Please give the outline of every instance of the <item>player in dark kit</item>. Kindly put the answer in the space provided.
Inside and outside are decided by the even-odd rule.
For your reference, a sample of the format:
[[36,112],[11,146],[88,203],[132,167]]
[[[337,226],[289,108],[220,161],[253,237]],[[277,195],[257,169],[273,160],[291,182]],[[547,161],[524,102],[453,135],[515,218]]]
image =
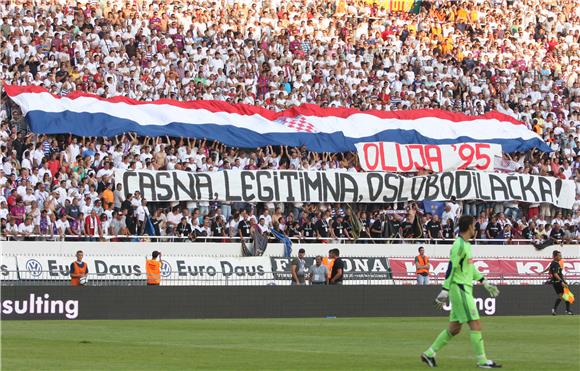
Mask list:
[[[560,251],[554,249],[553,254],[553,259],[549,267],[550,280],[558,297],[555,302],[554,306],[552,310],[552,315],[557,315],[557,310],[562,300],[562,296],[564,292],[564,288],[568,285],[567,284],[563,276],[562,269],[560,262],[562,258]],[[569,302],[565,301],[566,310],[566,314],[570,315],[574,314],[571,311]]]

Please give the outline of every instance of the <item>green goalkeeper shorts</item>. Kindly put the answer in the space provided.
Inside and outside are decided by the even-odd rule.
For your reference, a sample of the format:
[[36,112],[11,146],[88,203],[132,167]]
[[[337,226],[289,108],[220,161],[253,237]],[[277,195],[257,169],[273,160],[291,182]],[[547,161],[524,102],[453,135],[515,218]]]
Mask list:
[[479,315],[472,292],[472,286],[452,284],[449,291],[449,296],[451,307],[450,318],[450,322],[468,323],[467,322],[480,319]]

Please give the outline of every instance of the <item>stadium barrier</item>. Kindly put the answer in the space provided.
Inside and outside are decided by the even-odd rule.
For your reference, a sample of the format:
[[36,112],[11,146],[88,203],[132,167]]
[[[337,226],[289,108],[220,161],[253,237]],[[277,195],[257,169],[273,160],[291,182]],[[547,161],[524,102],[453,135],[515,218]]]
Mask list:
[[[210,274],[198,276],[184,275],[177,273],[165,274],[161,280],[160,286],[291,286],[291,277],[290,270],[282,272],[267,272],[257,275],[234,276],[229,272],[214,272]],[[54,271],[31,272],[27,271],[8,271],[3,273],[0,283],[0,287],[13,286],[70,286],[70,278],[63,274],[56,275]],[[390,269],[384,272],[346,272],[344,276],[343,285],[417,285],[416,275],[402,276],[394,275]],[[103,274],[89,273],[87,277],[86,286],[146,286],[146,273],[136,273],[129,276],[124,276],[117,274]],[[548,279],[547,274],[541,276],[534,274],[513,276],[502,272],[490,272],[487,276],[488,281],[500,285],[544,285]],[[441,285],[445,279],[443,275],[430,274],[429,285]],[[580,284],[580,280],[575,276],[568,280],[569,284]],[[307,281],[304,285],[312,285]]]
[[[182,319],[219,318],[262,318],[305,317],[440,316],[447,315],[450,308],[446,306],[444,312],[434,309],[433,301],[441,288],[434,286],[354,286],[254,287],[247,286],[231,287],[224,286],[210,287],[130,287],[126,286],[110,287],[65,287],[11,286],[2,288],[1,309],[3,320],[24,319]],[[489,298],[481,286],[474,287],[475,302],[482,316],[525,315],[541,315],[549,313],[555,297],[553,288],[546,286],[500,286],[501,294],[498,298]],[[578,289],[571,287],[572,292],[577,295]]]
[[[187,285],[203,286],[256,285],[288,285],[291,280],[291,257],[204,257],[169,255],[163,255],[161,263],[161,284],[170,286]],[[10,285],[69,285],[70,258],[56,255],[18,255],[4,257],[0,269],[0,282],[3,286]],[[344,279],[346,285],[387,285],[416,284],[416,269],[413,257],[343,257]],[[549,278],[545,268],[550,265],[551,259],[525,258],[474,258],[474,264],[489,280],[498,284],[542,284]],[[130,285],[142,285],[145,280],[145,257],[133,256],[112,256],[103,255],[86,258],[91,286]],[[448,267],[448,259],[431,258],[430,276],[431,284],[439,284],[444,280]],[[563,272],[569,283],[580,282],[580,259],[567,259],[563,265]],[[314,259],[306,256],[305,263],[306,275],[314,263]]]
[[[112,247],[102,243],[68,243],[46,242],[41,245],[31,242],[15,242],[9,245],[3,245],[0,264],[0,282],[4,285],[23,285],[40,284],[51,285],[66,284],[69,278],[69,268],[77,249],[85,250],[85,257],[92,280],[91,285],[126,285],[144,280],[146,258],[154,248],[163,251],[161,271],[163,285],[285,285],[290,281],[291,257],[265,255],[253,257],[227,256],[199,256],[200,250],[189,250],[192,245],[148,244],[132,244]],[[414,284],[416,279],[414,260],[417,245],[394,245],[384,246],[346,245],[348,253],[343,256],[346,284],[362,285]],[[550,264],[549,253],[539,257],[527,256],[533,249],[517,246],[507,248],[503,246],[482,246],[474,249],[474,262],[477,268],[491,280],[500,284],[542,284],[549,276],[542,271]],[[447,270],[449,246],[433,246],[427,252],[431,258],[431,280],[434,285],[443,281]],[[564,274],[570,282],[580,282],[580,259],[564,251]],[[312,253],[306,259],[306,268],[313,264],[312,252],[318,250],[322,256],[331,246],[326,244],[312,245],[306,251]],[[222,248],[224,244],[205,245],[205,251]],[[506,256],[506,251],[522,253],[523,257]],[[351,256],[355,251],[359,256]]]
[[[289,271],[281,273],[271,271],[254,274],[236,274],[230,271],[226,272],[209,270],[209,273],[195,275],[175,273],[164,274],[161,280],[161,286],[289,286],[291,282]],[[32,272],[24,271],[8,271],[1,281],[2,287],[9,286],[70,286],[70,278],[61,274],[56,275],[53,271]],[[126,276],[122,276],[114,274],[101,274],[89,273],[87,277],[86,286],[146,286],[146,273],[137,273]],[[354,272],[344,273],[344,285],[391,285],[395,284],[389,271],[383,272]],[[435,278],[433,283],[440,281]]]

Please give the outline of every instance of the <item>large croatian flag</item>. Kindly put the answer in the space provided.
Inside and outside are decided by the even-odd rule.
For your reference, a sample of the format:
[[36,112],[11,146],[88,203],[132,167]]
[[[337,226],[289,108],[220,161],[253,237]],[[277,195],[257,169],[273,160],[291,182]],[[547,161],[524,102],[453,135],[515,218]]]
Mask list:
[[320,152],[341,152],[356,151],[355,142],[384,141],[406,144],[450,144],[466,142],[500,143],[504,152],[526,151],[535,147],[548,153],[550,149],[544,141],[522,123],[509,116],[494,111],[482,116],[471,116],[439,110],[395,111],[361,111],[343,108],[323,108],[309,104],[279,112],[242,104],[233,105],[220,101],[201,101],[183,102],[168,100],[141,102],[122,97],[106,99],[76,91],[64,97],[52,95],[42,88],[34,86],[21,87],[4,85],[6,92],[21,108],[32,130],[37,133],[53,134],[70,133],[81,136],[94,136],[109,137],[128,132],[134,132],[146,136],[163,136],[205,138],[218,141],[230,146],[252,148],[270,145],[306,146],[310,150]]

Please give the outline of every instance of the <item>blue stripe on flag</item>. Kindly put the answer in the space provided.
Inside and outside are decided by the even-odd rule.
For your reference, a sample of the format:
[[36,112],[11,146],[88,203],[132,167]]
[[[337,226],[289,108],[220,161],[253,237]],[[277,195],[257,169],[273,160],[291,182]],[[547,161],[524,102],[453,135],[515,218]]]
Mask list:
[[317,152],[356,152],[355,143],[377,141],[396,142],[402,144],[450,144],[468,142],[496,143],[501,145],[504,152],[527,151],[535,147],[544,152],[551,152],[550,148],[542,139],[535,138],[530,140],[493,138],[482,140],[478,140],[465,136],[452,139],[435,139],[423,136],[415,130],[386,130],[371,136],[359,138],[345,137],[342,132],[326,133],[273,133],[261,134],[251,130],[230,125],[172,123],[165,125],[140,125],[133,121],[101,113],[72,112],[68,111],[58,113],[39,111],[30,111],[26,116],[31,128],[35,133],[46,134],[57,134],[70,133],[80,136],[91,136],[110,137],[128,132],[135,132],[140,135],[153,137],[162,136],[205,138],[218,141],[227,145],[243,148],[255,148],[269,145],[306,146],[309,150]]

